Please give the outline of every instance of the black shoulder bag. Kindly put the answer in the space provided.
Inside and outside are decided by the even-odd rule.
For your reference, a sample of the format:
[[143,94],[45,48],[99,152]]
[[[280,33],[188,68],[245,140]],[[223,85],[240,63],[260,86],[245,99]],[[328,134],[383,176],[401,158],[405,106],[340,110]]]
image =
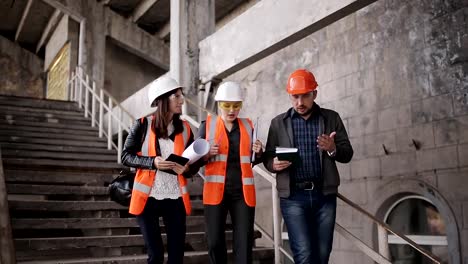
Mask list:
[[[108,187],[109,193],[111,200],[116,202],[121,205],[126,206],[130,205],[131,196],[135,177],[136,173],[136,168],[126,168],[120,171],[120,175],[112,181]],[[145,137],[143,134],[141,141],[142,145]],[[144,122],[144,118],[142,118],[141,121],[142,125]],[[143,130],[146,131],[146,128]]]

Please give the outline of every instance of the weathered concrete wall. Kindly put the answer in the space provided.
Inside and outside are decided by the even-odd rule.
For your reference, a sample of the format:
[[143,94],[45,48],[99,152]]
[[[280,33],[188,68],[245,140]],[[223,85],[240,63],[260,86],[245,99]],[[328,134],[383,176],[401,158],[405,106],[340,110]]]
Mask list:
[[166,72],[141,58],[134,55],[122,48],[116,45],[108,38],[106,42],[105,71],[105,77],[104,88],[108,91],[120,102],[136,92],[149,83]]
[[43,62],[40,58],[5,38],[0,36],[0,94],[5,95],[10,95],[30,97],[43,98],[44,94],[44,82],[42,74]]
[[[226,79],[241,81],[246,90],[246,101],[242,115],[260,119],[259,137],[265,143],[270,119],[289,108],[290,104],[285,88],[287,78],[294,69],[305,67],[315,72],[319,85],[318,102],[321,106],[338,111],[342,117],[355,150],[353,161],[349,164],[339,166],[342,182],[340,192],[378,216],[385,201],[379,200],[380,192],[397,180],[403,187],[415,180],[428,187],[432,196],[424,192],[411,191],[432,200],[440,208],[449,230],[449,247],[455,248],[459,235],[463,257],[457,261],[457,252],[451,252],[451,263],[468,263],[468,181],[466,177],[468,170],[468,73],[468,3],[464,1],[402,1],[380,0],[375,3],[344,18],[292,45],[230,76]],[[339,202],[337,221],[372,245],[376,235],[370,223],[361,215]],[[332,263],[370,263],[369,258],[336,234]],[[257,218],[271,222],[271,196],[268,184],[258,178],[258,199]],[[402,192],[404,188],[395,187],[388,192],[395,194]],[[418,151],[413,144],[413,139],[422,147]],[[389,151],[386,155],[382,145]]]
[[[256,4],[210,36],[200,42],[200,77],[203,83],[215,78],[223,78],[297,41],[323,27],[353,12],[376,0],[331,0],[327,1],[311,0],[277,1],[261,1]],[[281,19],[271,19],[276,17]]]
[[69,17],[65,14],[60,21],[55,29],[46,45],[45,52],[44,71],[47,71],[58,53],[69,39]]

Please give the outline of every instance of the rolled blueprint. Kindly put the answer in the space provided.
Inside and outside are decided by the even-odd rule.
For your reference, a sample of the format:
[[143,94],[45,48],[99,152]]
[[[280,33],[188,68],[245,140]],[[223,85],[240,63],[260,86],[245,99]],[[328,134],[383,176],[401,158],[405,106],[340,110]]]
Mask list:
[[207,154],[210,148],[210,144],[205,139],[199,138],[198,138],[183,152],[182,156],[187,158],[190,160],[188,164],[191,164],[195,162]]

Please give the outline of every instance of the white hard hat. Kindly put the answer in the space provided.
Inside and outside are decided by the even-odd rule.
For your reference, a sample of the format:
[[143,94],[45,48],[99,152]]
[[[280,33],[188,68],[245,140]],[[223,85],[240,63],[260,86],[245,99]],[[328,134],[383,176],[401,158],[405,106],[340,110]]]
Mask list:
[[243,101],[242,91],[240,86],[238,83],[230,81],[226,81],[228,82],[223,82],[218,88],[215,97],[215,101]]
[[175,79],[166,76],[162,76],[151,83],[149,88],[148,91],[148,99],[150,103],[151,107],[155,107],[156,101],[156,99],[162,95],[174,90],[181,88],[182,88]]

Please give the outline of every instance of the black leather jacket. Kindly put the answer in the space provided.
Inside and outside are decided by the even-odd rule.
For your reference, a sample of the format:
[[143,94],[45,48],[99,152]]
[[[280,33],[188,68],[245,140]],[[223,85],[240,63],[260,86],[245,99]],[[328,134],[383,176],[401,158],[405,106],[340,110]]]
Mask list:
[[[145,118],[143,123],[139,120],[135,121],[125,141],[124,147],[122,153],[121,159],[123,164],[129,167],[156,170],[156,168],[154,165],[154,161],[155,157],[141,156],[137,155],[138,152],[140,152],[143,142],[144,137],[147,129],[147,119]],[[191,177],[198,172],[200,166],[190,166],[190,170],[188,172],[184,173],[184,177],[188,178]],[[189,146],[194,140],[194,136],[191,130],[189,140],[187,146]],[[161,152],[158,144],[157,151],[156,150],[158,157]],[[175,135],[170,135],[171,139],[174,139]]]

